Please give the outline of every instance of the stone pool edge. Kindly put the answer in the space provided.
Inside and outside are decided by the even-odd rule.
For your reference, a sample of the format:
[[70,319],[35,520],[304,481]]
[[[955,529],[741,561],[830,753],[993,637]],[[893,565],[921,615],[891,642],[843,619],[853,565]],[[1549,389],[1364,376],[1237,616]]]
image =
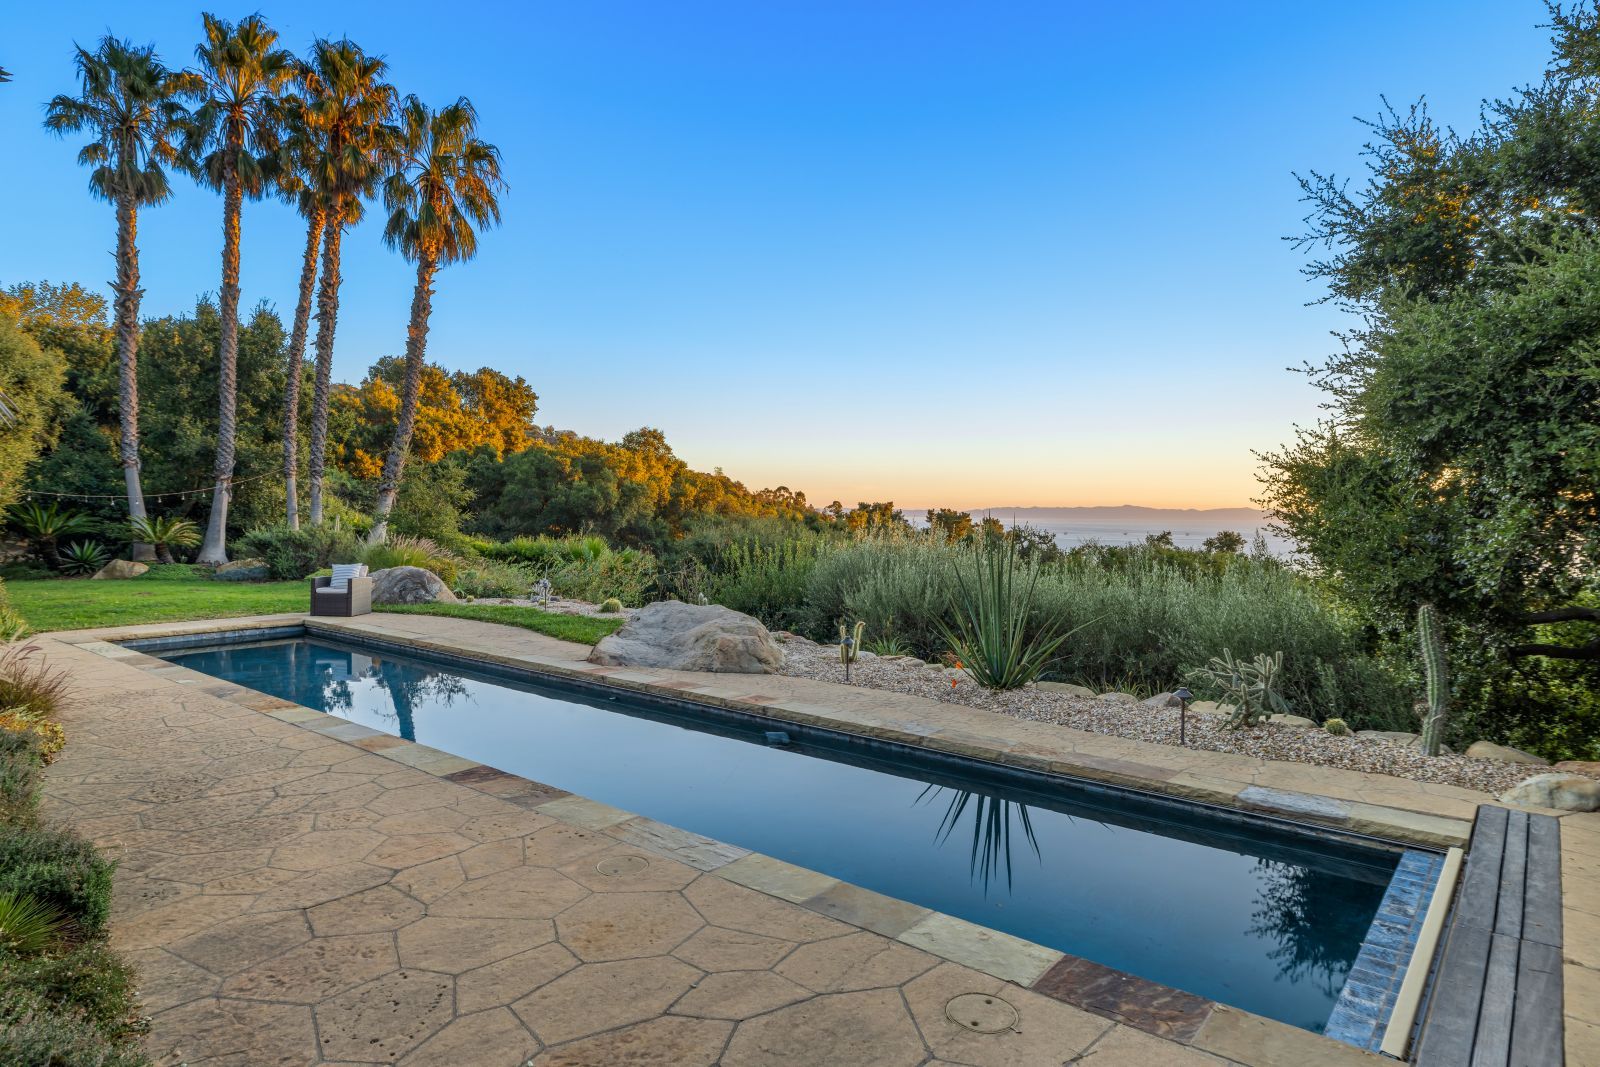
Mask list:
[[[1276,1067],[1292,1063],[1368,1063],[1384,1058],[1329,1037],[1106,967],[1101,964],[866,889],[827,875],[715,840],[458,756],[186,668],[118,643],[229,633],[269,639],[314,631],[374,641],[370,631],[325,624],[299,616],[217,621],[248,625],[184,625],[174,629],[52,634],[48,636],[179,684],[193,685],[214,697],[343,742],[401,764],[508,801],[568,825],[602,833],[624,843],[889,938],[1152,1035],[1254,1067]],[[407,634],[402,641],[435,653],[541,673],[611,682],[610,677],[579,669],[545,669],[544,658],[493,656],[446,643],[411,640]],[[708,700],[682,686],[657,686],[635,683],[620,687],[645,692],[771,716],[771,706],[725,699]],[[900,738],[844,728],[823,716],[808,724],[889,740]]]

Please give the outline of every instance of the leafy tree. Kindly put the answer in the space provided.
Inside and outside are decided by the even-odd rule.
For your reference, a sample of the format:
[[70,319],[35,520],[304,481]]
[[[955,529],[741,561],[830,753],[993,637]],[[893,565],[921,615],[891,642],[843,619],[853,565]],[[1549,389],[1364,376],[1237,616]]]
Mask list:
[[185,127],[182,160],[201,183],[223,194],[223,247],[219,310],[220,316],[218,425],[214,489],[211,495],[211,513],[196,563],[226,563],[227,515],[236,458],[237,356],[241,219],[243,198],[257,199],[266,191],[279,143],[278,98],[295,72],[292,54],[275,46],[278,36],[259,15],[251,15],[235,25],[209,14],[202,14],[205,40],[195,51],[199,65],[196,107]]
[[946,540],[953,541],[965,539],[973,533],[974,525],[970,512],[963,512],[945,508],[928,509],[927,521],[930,532],[936,532]]
[[1146,535],[1144,543],[1148,548],[1172,549],[1176,548],[1172,531],[1168,530]]
[[477,137],[477,113],[465,97],[436,112],[412,95],[401,105],[396,150],[397,166],[384,183],[384,200],[391,213],[383,238],[417,266],[417,272],[407,336],[406,371],[394,437],[383,466],[370,540],[382,543],[397,494],[414,427],[431,310],[434,276],[440,267],[473,258],[477,247],[477,230],[499,223],[498,193],[503,190],[498,149]]
[[7,317],[0,314],[0,509],[8,506],[18,498],[26,468],[52,439],[61,409],[66,406],[67,396],[63,388],[65,373],[64,361],[57,352],[45,349]]
[[855,508],[845,513],[844,519],[848,530],[860,532],[873,532],[892,529],[900,529],[908,526],[902,512],[894,507],[892,502],[858,502]]
[[1309,270],[1362,319],[1338,353],[1308,371],[1329,396],[1329,418],[1264,458],[1264,499],[1282,533],[1293,539],[1335,589],[1379,631],[1403,639],[1418,604],[1433,603],[1451,620],[1459,705],[1488,728],[1536,742],[1550,732],[1536,722],[1565,712],[1512,696],[1549,688],[1533,681],[1553,659],[1583,662],[1600,682],[1600,637],[1570,635],[1600,622],[1593,594],[1600,557],[1600,365],[1600,153],[1592,137],[1594,95],[1600,88],[1600,19],[1593,3],[1553,10],[1554,57],[1543,81],[1488,107],[1484,126],[1465,138],[1437,129],[1421,107],[1376,122],[1369,181],[1352,196],[1333,175],[1303,181],[1313,209],[1307,238],[1331,250]]
[[[163,492],[204,490],[213,485],[215,446],[218,424],[217,396],[219,369],[216,353],[222,331],[220,309],[210,300],[201,300],[191,314],[148,320],[139,370],[150,400],[144,424],[151,480]],[[238,384],[238,432],[236,444],[241,478],[235,480],[233,505],[229,514],[231,531],[235,533],[275,520],[280,502],[275,485],[261,476],[277,470],[285,331],[274,312],[259,305],[240,327],[236,369]],[[203,492],[170,501],[170,510],[178,517],[198,519],[206,496]]]
[[384,79],[388,66],[381,58],[370,56],[347,38],[337,41],[320,39],[313,43],[311,57],[299,73],[306,125],[317,151],[311,165],[311,187],[327,211],[317,303],[318,333],[309,458],[309,518],[314,525],[323,522],[323,481],[326,462],[330,387],[340,284],[340,254],[343,231],[360,220],[365,199],[372,197],[389,164],[395,133],[392,123],[397,93]]
[[[146,515],[140,478],[138,383],[136,378],[141,290],[136,239],[138,209],[162,203],[171,194],[164,167],[176,159],[175,137],[187,115],[180,98],[194,87],[191,77],[167,70],[150,47],[139,47],[107,35],[93,53],[79,46],[76,61],[81,87],[79,96],[58,95],[49,102],[44,126],[59,135],[87,132],[91,138],[79,152],[79,163],[91,167],[90,192],[115,205],[117,222],[115,300],[119,376],[120,454],[125,476],[129,515],[136,519]],[[148,549],[135,555],[149,556]]]
[[1235,531],[1227,530],[1222,530],[1202,542],[1203,550],[1211,552],[1239,553],[1246,547],[1246,541],[1243,535]]

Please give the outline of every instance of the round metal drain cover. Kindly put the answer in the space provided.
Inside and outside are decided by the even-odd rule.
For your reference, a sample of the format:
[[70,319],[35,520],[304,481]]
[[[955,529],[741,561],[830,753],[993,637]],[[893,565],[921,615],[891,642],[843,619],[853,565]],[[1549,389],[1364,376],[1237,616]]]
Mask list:
[[600,874],[610,877],[615,877],[642,873],[648,866],[648,862],[645,858],[633,855],[607,856],[596,862],[595,868]]
[[1016,1029],[1019,1018],[1018,1012],[1009,1002],[996,996],[976,993],[969,993],[956,996],[947,1002],[946,1013],[950,1020],[965,1029],[976,1033],[994,1034]]

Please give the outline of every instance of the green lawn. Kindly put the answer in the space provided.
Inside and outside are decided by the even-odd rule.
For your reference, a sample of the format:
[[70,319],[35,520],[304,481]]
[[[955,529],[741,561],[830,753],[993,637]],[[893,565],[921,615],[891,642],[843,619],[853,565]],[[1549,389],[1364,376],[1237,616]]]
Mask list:
[[563,640],[592,645],[619,628],[624,621],[620,618],[606,619],[550,613],[529,607],[508,605],[464,604],[424,604],[420,605],[396,605],[375,607],[376,611],[409,614],[433,615],[496,623],[524,628]]
[[[153,568],[150,574],[131,580],[46,579],[9,581],[3,585],[14,608],[34,631],[42,632],[197,619],[211,619],[286,612],[305,612],[309,600],[306,582],[232,583],[192,577],[173,568]],[[428,604],[378,607],[377,611],[444,616],[517,626],[565,640],[592,645],[621,626],[623,620],[561,615],[521,606],[472,604]]]
[[221,618],[307,610],[309,594],[306,582],[233,583],[193,578],[140,578],[125,580],[54,579],[10,581],[4,585],[14,608],[34,631],[42,632],[181,620]]

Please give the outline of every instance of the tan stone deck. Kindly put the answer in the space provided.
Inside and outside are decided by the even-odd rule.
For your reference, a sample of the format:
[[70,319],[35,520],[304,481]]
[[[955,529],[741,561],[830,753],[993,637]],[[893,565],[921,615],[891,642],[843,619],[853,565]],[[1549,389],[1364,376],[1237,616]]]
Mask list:
[[[1000,936],[651,822],[104,644],[127,630],[46,638],[48,655],[73,671],[82,700],[67,722],[70,744],[49,775],[46,806],[120,856],[114,941],[141,966],[153,1029],[150,1046],[162,1063],[809,1064],[1280,1064],[1377,1062],[1374,1058],[1316,1036],[1213,1004],[1169,1039],[1025,989],[1050,964]],[[1330,802],[1314,812],[1326,821],[1439,844],[1460,841],[1481,795],[1448,787],[1099,737],[916,698],[809,681],[595,668],[582,660],[585,649],[520,630],[442,618],[380,615],[330,624],[336,628],[605,680],[1015,763],[1268,810],[1293,810],[1312,793]],[[1600,897],[1568,896],[1569,1051],[1593,1046],[1600,1027],[1592,1007],[1600,966]],[[946,1002],[962,992],[1002,997],[1019,1011],[1016,1030],[978,1034],[947,1017]],[[1592,877],[1600,858],[1600,817],[1567,818],[1571,878]],[[306,621],[283,617],[136,628],[143,635]]]

